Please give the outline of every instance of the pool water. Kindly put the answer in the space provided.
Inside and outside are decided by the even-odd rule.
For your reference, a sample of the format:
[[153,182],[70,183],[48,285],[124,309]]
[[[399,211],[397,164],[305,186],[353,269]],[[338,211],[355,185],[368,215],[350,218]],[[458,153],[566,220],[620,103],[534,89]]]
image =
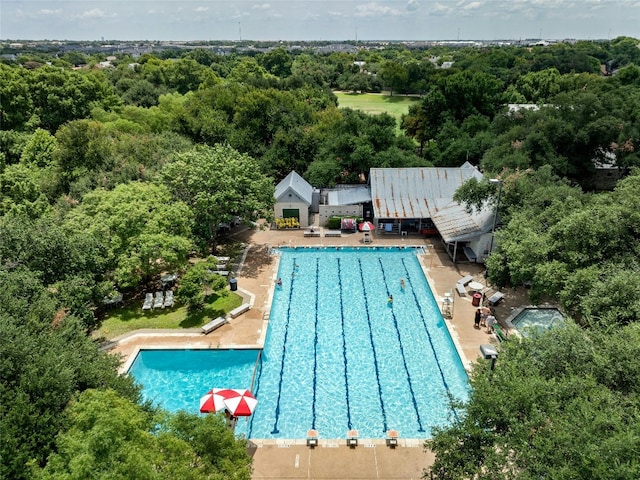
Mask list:
[[[305,439],[307,430],[316,429],[321,438],[344,438],[348,430],[357,429],[361,438],[384,438],[388,429],[398,430],[403,438],[429,438],[433,427],[448,424],[457,412],[450,407],[450,399],[466,400],[468,396],[468,379],[420,266],[414,249],[325,248],[321,249],[282,249],[278,275],[282,280],[282,286],[275,289],[265,346],[257,366],[252,391],[259,401],[255,414],[238,422],[236,432],[250,438],[273,439]],[[199,378],[188,391],[171,393],[172,381],[165,379],[160,389],[169,397],[181,397],[187,410],[196,412],[200,396],[213,387],[248,388],[253,376],[252,354],[248,353],[246,364],[237,378]],[[161,399],[161,392],[150,394],[143,382],[145,398]],[[131,372],[138,378],[134,362]],[[235,356],[240,351],[231,351],[227,355]]]
[[199,402],[201,397],[212,388],[218,387],[241,388],[249,388],[259,350],[141,350],[130,368],[129,372],[143,388],[143,398],[149,400],[172,412],[183,410],[195,413],[199,411]]
[[506,321],[509,326],[513,325],[520,333],[526,336],[528,332],[542,333],[556,326],[564,323],[564,316],[557,308],[547,307],[523,307],[510,316]]

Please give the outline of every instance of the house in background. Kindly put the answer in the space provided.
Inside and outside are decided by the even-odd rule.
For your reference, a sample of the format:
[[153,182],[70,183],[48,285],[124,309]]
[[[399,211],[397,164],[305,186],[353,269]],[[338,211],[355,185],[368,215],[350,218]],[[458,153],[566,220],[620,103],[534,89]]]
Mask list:
[[374,221],[378,234],[385,234],[407,235],[413,233],[432,235],[439,235],[453,261],[461,261],[482,262],[489,252],[495,211],[490,205],[478,211],[467,212],[464,206],[453,200],[454,193],[463,183],[473,177],[482,180],[482,173],[475,167],[467,162],[459,168],[371,168],[370,179]]
[[306,227],[310,225],[310,218],[314,195],[314,188],[296,172],[292,171],[276,186],[275,193],[275,203],[274,210],[275,218],[297,218],[302,228]]

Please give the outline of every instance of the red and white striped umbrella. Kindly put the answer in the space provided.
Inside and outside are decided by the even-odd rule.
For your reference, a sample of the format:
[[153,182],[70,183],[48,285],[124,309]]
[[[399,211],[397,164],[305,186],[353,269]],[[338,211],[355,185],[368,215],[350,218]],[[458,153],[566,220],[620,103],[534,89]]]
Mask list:
[[226,390],[226,392],[235,392],[236,396],[230,394],[225,396],[224,402],[229,412],[232,416],[250,416],[255,411],[258,401],[249,390],[243,389]]
[[200,400],[200,413],[213,413],[222,411],[226,409],[227,407],[224,402],[226,394],[231,394],[235,395],[235,391],[227,389],[214,388],[205,394]]
[[358,227],[360,231],[372,231],[375,229],[375,225],[372,222],[366,221],[359,224]]

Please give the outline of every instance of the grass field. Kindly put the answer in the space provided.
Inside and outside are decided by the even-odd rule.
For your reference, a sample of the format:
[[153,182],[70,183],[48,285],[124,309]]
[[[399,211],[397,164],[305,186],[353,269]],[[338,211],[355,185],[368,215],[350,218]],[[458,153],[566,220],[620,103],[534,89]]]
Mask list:
[[205,307],[200,311],[192,314],[188,313],[186,306],[145,311],[141,310],[142,302],[135,302],[110,310],[103,320],[100,328],[94,333],[93,337],[111,339],[134,330],[141,329],[157,328],[170,329],[191,328],[198,327],[219,316],[223,316],[228,312],[242,304],[242,297],[232,292],[222,296],[212,295],[207,297]]
[[390,97],[388,93],[376,94],[372,93],[358,94],[339,92],[334,92],[338,99],[338,104],[340,108],[351,108],[355,110],[360,110],[372,114],[377,114],[385,112],[396,118],[397,129],[399,130],[401,115],[408,113],[409,107],[413,104],[420,101],[420,97],[408,96],[403,96],[395,95]]

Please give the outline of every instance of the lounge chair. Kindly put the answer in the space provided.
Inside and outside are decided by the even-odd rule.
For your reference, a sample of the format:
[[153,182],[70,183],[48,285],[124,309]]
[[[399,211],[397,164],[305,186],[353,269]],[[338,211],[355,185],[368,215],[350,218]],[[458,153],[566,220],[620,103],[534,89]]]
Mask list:
[[227,263],[230,261],[230,257],[226,256],[215,256],[217,257],[213,257],[218,261],[216,262],[223,263]]
[[316,228],[309,228],[304,231],[304,237],[320,237],[321,235],[321,231]]
[[173,291],[172,290],[168,290],[165,294],[164,303],[163,308],[173,307],[174,303]]
[[457,283],[462,285],[465,286],[472,281],[473,281],[473,276],[471,275],[466,275],[457,281]]
[[157,291],[155,294],[155,300],[154,298],[153,308],[162,308],[164,304],[164,292],[162,291]]
[[142,308],[144,310],[149,310],[152,308],[153,304],[153,295],[152,293],[148,293],[145,295],[145,299]]
[[462,283],[456,283],[456,290],[457,290],[459,295],[462,296],[466,296],[467,293],[466,288]]
[[327,237],[341,237],[342,235],[342,234],[341,230],[324,230],[324,236]]

